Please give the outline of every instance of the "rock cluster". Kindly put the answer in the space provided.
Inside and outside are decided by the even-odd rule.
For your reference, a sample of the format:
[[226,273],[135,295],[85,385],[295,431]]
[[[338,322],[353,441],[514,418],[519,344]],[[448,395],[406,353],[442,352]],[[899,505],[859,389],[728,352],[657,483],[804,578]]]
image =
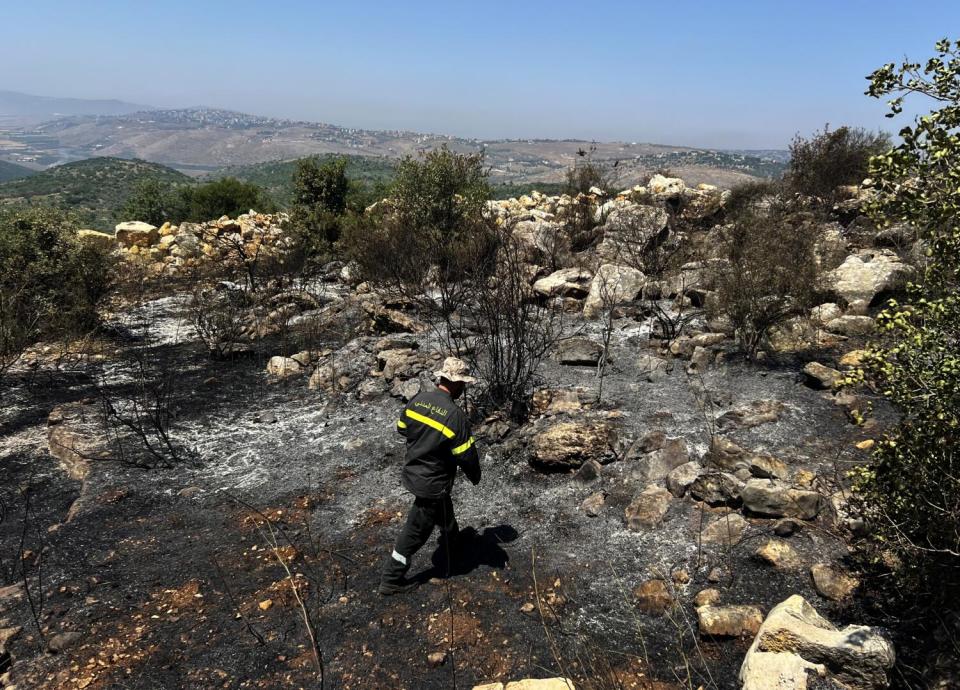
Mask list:
[[123,222],[116,226],[114,236],[89,230],[81,230],[79,235],[82,240],[108,246],[111,241],[123,258],[143,263],[155,274],[174,275],[185,270],[195,268],[207,262],[214,262],[220,265],[243,262],[244,258],[263,260],[270,256],[280,256],[291,246],[291,239],[283,230],[289,218],[286,213],[262,214],[252,210],[233,219],[226,216],[202,223],[163,224],[160,228],[140,221]]

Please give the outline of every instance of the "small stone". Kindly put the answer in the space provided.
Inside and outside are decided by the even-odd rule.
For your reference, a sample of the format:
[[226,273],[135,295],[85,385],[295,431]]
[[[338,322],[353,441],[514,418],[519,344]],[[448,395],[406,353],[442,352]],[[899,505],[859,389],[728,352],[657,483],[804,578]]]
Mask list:
[[739,505],[741,491],[744,483],[731,474],[718,472],[710,472],[699,476],[690,484],[689,491],[691,496],[712,506],[727,505]]
[[790,545],[783,541],[775,539],[770,539],[759,547],[754,554],[755,557],[769,564],[778,569],[785,570],[792,570],[801,567],[802,562],[798,554]]
[[662,522],[672,499],[670,492],[659,486],[652,484],[637,495],[625,510],[625,515],[628,528],[635,531],[654,527]]
[[803,369],[804,383],[809,386],[816,389],[833,389],[843,377],[841,372],[817,362],[809,362]]
[[699,608],[703,606],[715,606],[719,604],[721,596],[719,590],[712,588],[708,588],[697,593],[694,598],[694,604],[695,608]]
[[435,652],[428,654],[427,660],[429,665],[434,668],[438,667],[442,665],[446,662],[447,656],[446,652]]
[[869,316],[845,315],[830,321],[824,326],[828,331],[842,335],[851,336],[862,336],[871,334],[875,330],[876,324],[875,320]]
[[766,479],[752,479],[745,484],[741,492],[744,507],[752,512],[769,517],[792,517],[807,520],[814,519],[820,511],[821,497],[819,493],[802,489],[797,489],[777,481]]
[[764,454],[751,454],[746,457],[746,461],[748,465],[749,474],[755,477],[764,478],[778,479],[785,480],[789,475],[789,468],[784,462],[772,456]]
[[699,628],[701,636],[734,637],[742,637],[755,636],[763,622],[763,614],[758,607],[750,605],[735,605],[733,606],[703,606],[697,609]]
[[602,491],[592,494],[581,503],[581,508],[588,517],[595,517],[599,516],[605,504],[605,495]]
[[722,580],[723,574],[722,570],[718,567],[713,567],[709,572],[707,578],[708,582],[714,583],[718,583]]
[[843,571],[826,563],[816,563],[811,568],[811,573],[816,589],[821,596],[836,601],[840,601],[848,597],[859,585],[859,580],[849,575]]
[[602,467],[598,461],[590,459],[586,462],[578,469],[574,475],[574,478],[578,481],[584,483],[588,483],[599,478],[602,472]]
[[62,652],[76,643],[84,637],[83,633],[77,632],[65,632],[52,636],[48,641],[48,648],[50,652],[57,653]]
[[857,449],[865,451],[871,450],[874,447],[875,443],[874,439],[866,439],[855,444]]
[[759,400],[740,406],[721,415],[717,420],[718,427],[722,430],[741,428],[742,429],[752,428],[761,425],[778,421],[786,408],[782,402],[774,400]]
[[267,599],[260,601],[258,605],[261,611],[265,611],[270,609],[273,605],[272,599]]
[[682,497],[704,469],[698,462],[691,461],[683,464],[670,471],[666,478],[667,488],[676,497]]
[[572,338],[564,341],[559,344],[557,357],[560,364],[574,366],[596,366],[603,353],[602,345],[586,338]]
[[673,598],[665,581],[661,579],[650,579],[640,584],[634,589],[633,594],[637,607],[640,611],[649,615],[660,616],[667,612],[673,606]]
[[674,571],[672,575],[673,582],[678,585],[685,585],[690,581],[690,577],[688,572],[684,569],[679,569]]
[[739,543],[745,530],[749,527],[749,523],[738,513],[731,513],[716,520],[705,527],[700,536],[701,543],[718,544],[725,546],[733,546]]
[[800,522],[792,519],[781,519],[776,522],[774,526],[774,533],[780,537],[787,537],[791,536],[800,530],[802,526]]

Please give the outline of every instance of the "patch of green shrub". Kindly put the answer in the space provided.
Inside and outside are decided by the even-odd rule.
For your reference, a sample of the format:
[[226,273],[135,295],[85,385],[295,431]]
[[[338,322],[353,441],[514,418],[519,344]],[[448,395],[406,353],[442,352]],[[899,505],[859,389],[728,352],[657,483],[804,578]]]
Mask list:
[[97,307],[111,286],[111,259],[107,249],[78,240],[75,220],[63,211],[42,207],[0,211],[0,366],[7,365],[18,357],[24,348],[41,339],[67,337],[87,332],[98,324]]

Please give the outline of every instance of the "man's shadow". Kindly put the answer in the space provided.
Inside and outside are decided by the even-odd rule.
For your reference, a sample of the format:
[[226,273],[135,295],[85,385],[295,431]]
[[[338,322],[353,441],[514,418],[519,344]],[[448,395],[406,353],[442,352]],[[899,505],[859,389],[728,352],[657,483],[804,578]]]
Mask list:
[[432,567],[418,574],[414,579],[425,582],[431,579],[465,575],[484,565],[497,570],[504,568],[509,560],[509,555],[501,546],[514,541],[519,537],[516,530],[507,524],[494,527],[487,527],[479,534],[473,526],[462,529],[454,543],[452,551],[447,549],[444,538],[440,536],[439,545],[431,557]]

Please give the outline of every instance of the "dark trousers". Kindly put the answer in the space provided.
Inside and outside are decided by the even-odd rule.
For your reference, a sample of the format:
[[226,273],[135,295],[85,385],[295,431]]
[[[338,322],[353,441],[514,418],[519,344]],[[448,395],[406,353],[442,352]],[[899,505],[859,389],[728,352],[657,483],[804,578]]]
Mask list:
[[406,522],[396,542],[393,554],[388,558],[383,577],[390,580],[403,578],[410,566],[411,558],[429,539],[435,527],[439,527],[441,534],[441,547],[445,548],[449,553],[455,544],[459,531],[453,508],[451,497],[448,495],[438,499],[416,498],[408,513]]

